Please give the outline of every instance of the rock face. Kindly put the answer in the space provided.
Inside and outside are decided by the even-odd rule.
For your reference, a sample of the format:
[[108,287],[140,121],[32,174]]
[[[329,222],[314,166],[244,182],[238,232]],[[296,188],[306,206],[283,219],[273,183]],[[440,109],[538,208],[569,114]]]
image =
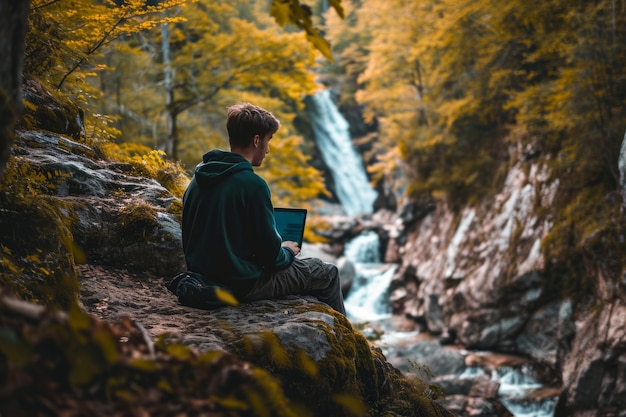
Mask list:
[[184,268],[184,260],[181,249],[181,232],[179,222],[174,214],[169,209],[179,200],[155,180],[133,174],[133,165],[96,159],[94,149],[60,135],[48,132],[26,131],[19,134],[13,150],[19,164],[28,164],[50,179],[49,195],[66,205],[70,219],[69,226],[75,243],[85,257],[84,261],[125,267],[173,275]]
[[600,306],[598,311],[591,312],[581,320],[572,351],[563,368],[564,391],[557,406],[555,416],[586,416],[591,415],[614,416],[626,416],[626,304],[623,299],[616,299]]
[[620,148],[618,164],[617,165],[619,169],[619,182],[622,187],[622,195],[625,207],[626,205],[626,132],[622,141],[622,147]]
[[553,369],[562,378],[563,388],[555,416],[593,416],[618,415],[615,410],[624,410],[626,343],[624,308],[626,297],[624,277],[610,277],[599,261],[597,277],[589,278],[598,283],[594,304],[547,296],[542,284],[547,262],[541,251],[542,241],[552,227],[550,214],[540,219],[535,213],[549,212],[559,186],[558,180],[548,179],[547,172],[531,161],[520,161],[510,169],[502,190],[492,201],[454,213],[445,206],[427,207],[414,204],[406,206],[397,218],[404,226],[392,236],[392,244],[400,247],[401,265],[393,283],[392,300],[395,312],[409,315],[443,340],[453,341],[469,348],[527,355]]

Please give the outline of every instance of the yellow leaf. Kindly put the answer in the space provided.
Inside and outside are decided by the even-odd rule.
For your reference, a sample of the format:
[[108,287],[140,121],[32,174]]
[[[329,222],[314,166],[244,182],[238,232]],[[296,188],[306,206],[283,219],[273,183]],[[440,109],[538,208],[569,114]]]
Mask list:
[[311,33],[307,32],[307,38],[313,45],[324,57],[333,62],[333,58],[332,56],[330,44],[327,40],[320,36],[318,31],[315,29],[315,33]]
[[235,298],[231,292],[225,289],[219,288],[218,287],[215,291],[216,298],[224,303],[229,305],[232,306],[238,306],[239,304],[238,300]]
[[285,26],[289,19],[290,10],[290,6],[289,2],[278,0],[273,0],[270,9],[270,14],[281,27]]
[[333,396],[333,400],[337,403],[343,406],[347,411],[353,415],[358,416],[362,416],[367,415],[367,409],[361,400],[357,397],[353,395],[343,394],[337,394]]

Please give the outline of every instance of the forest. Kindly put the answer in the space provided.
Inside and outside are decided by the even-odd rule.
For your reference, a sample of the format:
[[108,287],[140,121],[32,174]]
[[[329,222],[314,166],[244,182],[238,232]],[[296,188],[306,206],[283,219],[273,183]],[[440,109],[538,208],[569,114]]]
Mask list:
[[[24,41],[21,101],[24,113],[17,126],[23,143],[29,131],[46,130],[42,120],[53,123],[59,113],[77,115],[70,123],[72,142],[68,155],[89,149],[95,159],[124,167],[137,177],[148,178],[180,198],[196,164],[207,150],[228,147],[225,123],[227,106],[246,100],[270,110],[282,121],[260,173],[269,183],[276,206],[302,206],[315,212],[320,202],[334,199],[315,141],[306,99],[326,89],[349,122],[354,145],[361,151],[371,182],[382,195],[375,208],[399,212],[411,203],[421,207],[444,207],[453,229],[461,223],[468,207],[503,212],[495,199],[513,168],[537,171],[531,217],[541,231],[541,296],[536,311],[553,301],[572,300],[580,315],[604,314],[603,302],[610,306],[606,329],[621,305],[626,267],[624,177],[618,165],[626,124],[626,0],[561,1],[409,0],[30,0]],[[65,311],[71,316],[68,340],[105,346],[105,354],[114,350],[98,331],[92,341],[81,332],[96,325],[73,310],[79,289],[76,269],[85,267],[87,255],[76,241],[77,213],[90,205],[58,199],[71,173],[53,168],[46,171],[20,157],[19,142],[10,157],[0,148],[0,307],[9,310],[14,305],[5,301],[5,287],[33,302]],[[180,217],[181,203],[175,199],[167,208],[130,203],[118,210],[109,235],[89,236],[95,254],[99,249],[98,237],[124,238],[129,247],[137,243],[137,227],[152,227],[160,213]],[[21,360],[20,349],[13,349],[20,326],[35,340],[38,331],[24,326],[3,310],[0,320],[10,320],[15,330],[0,332],[0,349]],[[522,253],[516,246],[531,226],[511,217],[513,225],[504,263]],[[3,84],[0,90],[0,146],[12,127]],[[522,301],[513,283],[503,282],[504,300]],[[503,281],[517,275],[512,261],[509,271],[502,271]],[[0,16],[16,5],[0,0]],[[421,280],[409,264],[404,278]],[[555,191],[548,204],[541,201],[547,188]],[[456,276],[445,277],[441,286],[455,285]],[[308,231],[307,240],[313,243],[324,238]],[[47,334],[56,338],[51,314]],[[355,346],[370,351],[360,335]],[[614,348],[616,359],[623,355],[623,345]],[[0,372],[8,371],[7,362],[0,361]],[[73,377],[92,374],[75,369]],[[6,49],[6,40],[0,37],[0,52]],[[0,78],[6,78],[4,67],[0,62]],[[181,350],[171,357],[188,358]],[[119,201],[127,198],[120,186]],[[567,362],[558,357],[556,368]],[[9,84],[8,95],[18,90]]]
[[207,149],[227,146],[223,120],[227,105],[247,100],[272,110],[283,123],[263,173],[273,190],[275,200],[310,206],[313,199],[329,196],[319,171],[308,163],[314,148],[303,99],[322,87],[331,89],[342,111],[351,117],[354,139],[364,147],[372,181],[392,189],[400,198],[440,201],[454,209],[480,203],[499,189],[513,157],[540,158],[550,174],[546,181],[560,180],[555,226],[542,247],[549,259],[555,259],[555,283],[566,277],[565,291],[587,291],[576,260],[585,240],[600,238],[615,243],[621,226],[611,224],[620,206],[612,196],[618,189],[617,159],[626,123],[626,3],[622,1],[511,1],[505,5],[494,1],[440,0],[436,1],[378,0],[311,1],[307,6],[308,32],[289,24],[284,2],[252,1],[171,0],[162,2],[33,0],[31,6],[23,72],[61,93],[84,110],[84,138],[111,158],[141,161],[146,165],[172,164],[189,173]]

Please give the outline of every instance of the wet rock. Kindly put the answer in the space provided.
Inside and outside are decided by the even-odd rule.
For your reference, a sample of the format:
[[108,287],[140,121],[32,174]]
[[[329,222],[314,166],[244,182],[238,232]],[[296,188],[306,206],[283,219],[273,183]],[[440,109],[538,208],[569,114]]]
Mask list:
[[508,411],[501,403],[487,400],[477,397],[469,397],[458,395],[453,395],[445,399],[442,404],[456,416],[461,417],[513,417],[513,414]]
[[445,349],[438,341],[417,341],[407,346],[389,346],[387,355],[399,369],[408,372],[417,366],[425,366],[434,377],[438,377],[448,375],[459,375],[465,370],[465,361],[463,353],[455,349]]

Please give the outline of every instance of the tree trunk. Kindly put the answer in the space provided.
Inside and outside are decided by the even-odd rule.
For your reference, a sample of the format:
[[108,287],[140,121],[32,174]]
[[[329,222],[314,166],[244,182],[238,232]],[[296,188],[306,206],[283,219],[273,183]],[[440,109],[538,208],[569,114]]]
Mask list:
[[31,0],[0,0],[0,57],[3,57],[0,61],[0,178],[3,174],[5,166],[10,154],[10,148],[15,136],[15,126],[23,111],[21,95],[22,75],[24,56],[24,45],[27,28],[27,19]]
[[167,133],[166,154],[173,160],[177,160],[178,135],[177,128],[177,112],[174,108],[173,71],[171,63],[171,53],[169,39],[169,23],[164,23],[162,27],[162,50],[164,69],[164,84],[166,100],[165,106],[167,125]]

